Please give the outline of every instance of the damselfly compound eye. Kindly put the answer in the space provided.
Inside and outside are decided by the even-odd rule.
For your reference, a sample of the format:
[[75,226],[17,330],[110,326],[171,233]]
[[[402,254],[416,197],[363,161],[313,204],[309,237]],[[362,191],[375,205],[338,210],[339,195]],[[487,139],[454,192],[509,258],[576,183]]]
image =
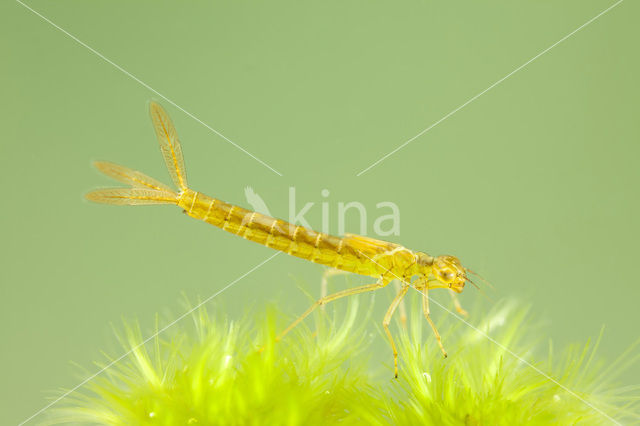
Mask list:
[[455,274],[452,270],[440,270],[438,274],[439,278],[443,281],[447,283],[453,281],[456,275]]

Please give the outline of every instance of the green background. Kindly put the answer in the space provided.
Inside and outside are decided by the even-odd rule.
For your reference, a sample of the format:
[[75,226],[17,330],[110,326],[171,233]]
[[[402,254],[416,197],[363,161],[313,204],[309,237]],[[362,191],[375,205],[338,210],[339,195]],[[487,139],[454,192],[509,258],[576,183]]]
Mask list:
[[[93,169],[90,161],[100,159],[121,163],[168,182],[147,113],[148,99],[156,99],[168,109],[181,135],[191,186],[210,195],[245,206],[244,187],[251,184],[278,217],[288,217],[288,187],[296,186],[298,203],[316,202],[307,218],[314,227],[321,227],[321,201],[329,202],[331,229],[335,233],[338,201],[360,201],[367,207],[371,223],[379,201],[394,201],[401,210],[401,235],[392,240],[432,254],[452,253],[490,279],[497,289],[488,291],[493,300],[511,296],[530,303],[556,347],[597,336],[602,325],[606,326],[601,356],[611,360],[638,338],[640,287],[636,269],[640,231],[638,83],[639,3],[627,0],[360,177],[355,174],[613,4],[604,0],[541,1],[273,2],[33,1],[30,6],[282,173],[280,177],[16,2],[4,2],[0,8],[2,57],[0,171],[2,189],[0,322],[2,329],[0,402],[3,424],[16,424],[42,408],[59,387],[72,387],[81,380],[70,360],[94,371],[102,349],[119,355],[109,324],[137,317],[149,332],[156,312],[175,316],[184,311],[181,293],[192,299],[208,297],[270,256],[272,251],[183,216],[177,208],[155,206],[122,208],[92,204],[82,199],[87,190],[112,184]],[[308,304],[299,284],[317,296],[321,267],[282,254],[217,297],[212,305],[236,318],[274,302],[291,316],[303,311]],[[376,314],[384,312],[392,290],[377,295]],[[483,295],[469,287],[461,297],[467,307]],[[640,365],[627,374],[628,384],[639,383]],[[358,231],[358,222],[352,216],[347,229]],[[332,288],[344,287],[345,279],[337,279]],[[326,200],[320,195],[323,188],[332,191]],[[435,318],[447,314],[434,306]],[[434,295],[448,305],[447,294]],[[381,335],[376,344],[388,351]],[[357,276],[351,284],[371,281]]]

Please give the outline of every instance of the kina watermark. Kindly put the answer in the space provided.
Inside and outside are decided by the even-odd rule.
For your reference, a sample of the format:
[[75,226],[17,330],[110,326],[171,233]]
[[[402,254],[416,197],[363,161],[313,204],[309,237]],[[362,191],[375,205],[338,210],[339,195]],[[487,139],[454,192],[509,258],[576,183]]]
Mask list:
[[[343,235],[347,232],[358,232],[361,236],[372,235],[383,237],[400,235],[400,209],[396,203],[389,201],[381,201],[375,204],[375,211],[371,214],[364,203],[357,201],[340,201],[336,203],[329,200],[330,192],[327,188],[321,190],[322,202],[307,202],[298,206],[297,199],[296,187],[288,187],[288,222],[312,229],[317,228],[310,225],[306,218],[306,214],[315,213],[320,209],[321,225],[319,230],[324,233],[330,233],[330,223],[337,223],[337,235]],[[251,187],[245,187],[245,197],[248,203],[256,212],[273,217],[264,199]],[[356,222],[347,218],[356,216]]]

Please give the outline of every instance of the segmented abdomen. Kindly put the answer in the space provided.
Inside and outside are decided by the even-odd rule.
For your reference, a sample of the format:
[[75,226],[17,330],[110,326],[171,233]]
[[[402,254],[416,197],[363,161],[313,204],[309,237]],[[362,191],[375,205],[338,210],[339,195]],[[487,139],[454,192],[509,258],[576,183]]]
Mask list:
[[190,216],[221,228],[226,231],[266,246],[310,261],[346,271],[364,275],[379,276],[380,272],[378,267],[344,242],[342,238],[318,232],[233,205],[191,190],[186,190],[182,195],[178,204]]

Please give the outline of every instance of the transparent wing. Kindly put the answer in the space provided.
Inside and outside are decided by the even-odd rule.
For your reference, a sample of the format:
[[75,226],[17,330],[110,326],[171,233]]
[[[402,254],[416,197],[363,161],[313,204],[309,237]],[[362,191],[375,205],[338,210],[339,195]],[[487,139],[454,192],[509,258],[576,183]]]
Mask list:
[[371,255],[384,253],[395,249],[401,245],[389,242],[359,235],[347,233],[343,238],[345,244],[347,244],[356,250],[370,255]]
[[172,189],[160,182],[140,172],[109,162],[95,162],[94,165],[99,171],[116,180],[137,187],[144,187],[157,190],[172,192]]
[[105,189],[93,191],[87,194],[86,197],[88,200],[100,203],[118,205],[137,205],[160,204],[177,204],[177,195],[170,192],[147,189],[135,188],[115,188],[113,189]]
[[180,143],[175,129],[171,120],[163,108],[155,102],[150,102],[150,113],[163,156],[170,175],[174,183],[182,190],[187,189],[187,182],[183,157]]

